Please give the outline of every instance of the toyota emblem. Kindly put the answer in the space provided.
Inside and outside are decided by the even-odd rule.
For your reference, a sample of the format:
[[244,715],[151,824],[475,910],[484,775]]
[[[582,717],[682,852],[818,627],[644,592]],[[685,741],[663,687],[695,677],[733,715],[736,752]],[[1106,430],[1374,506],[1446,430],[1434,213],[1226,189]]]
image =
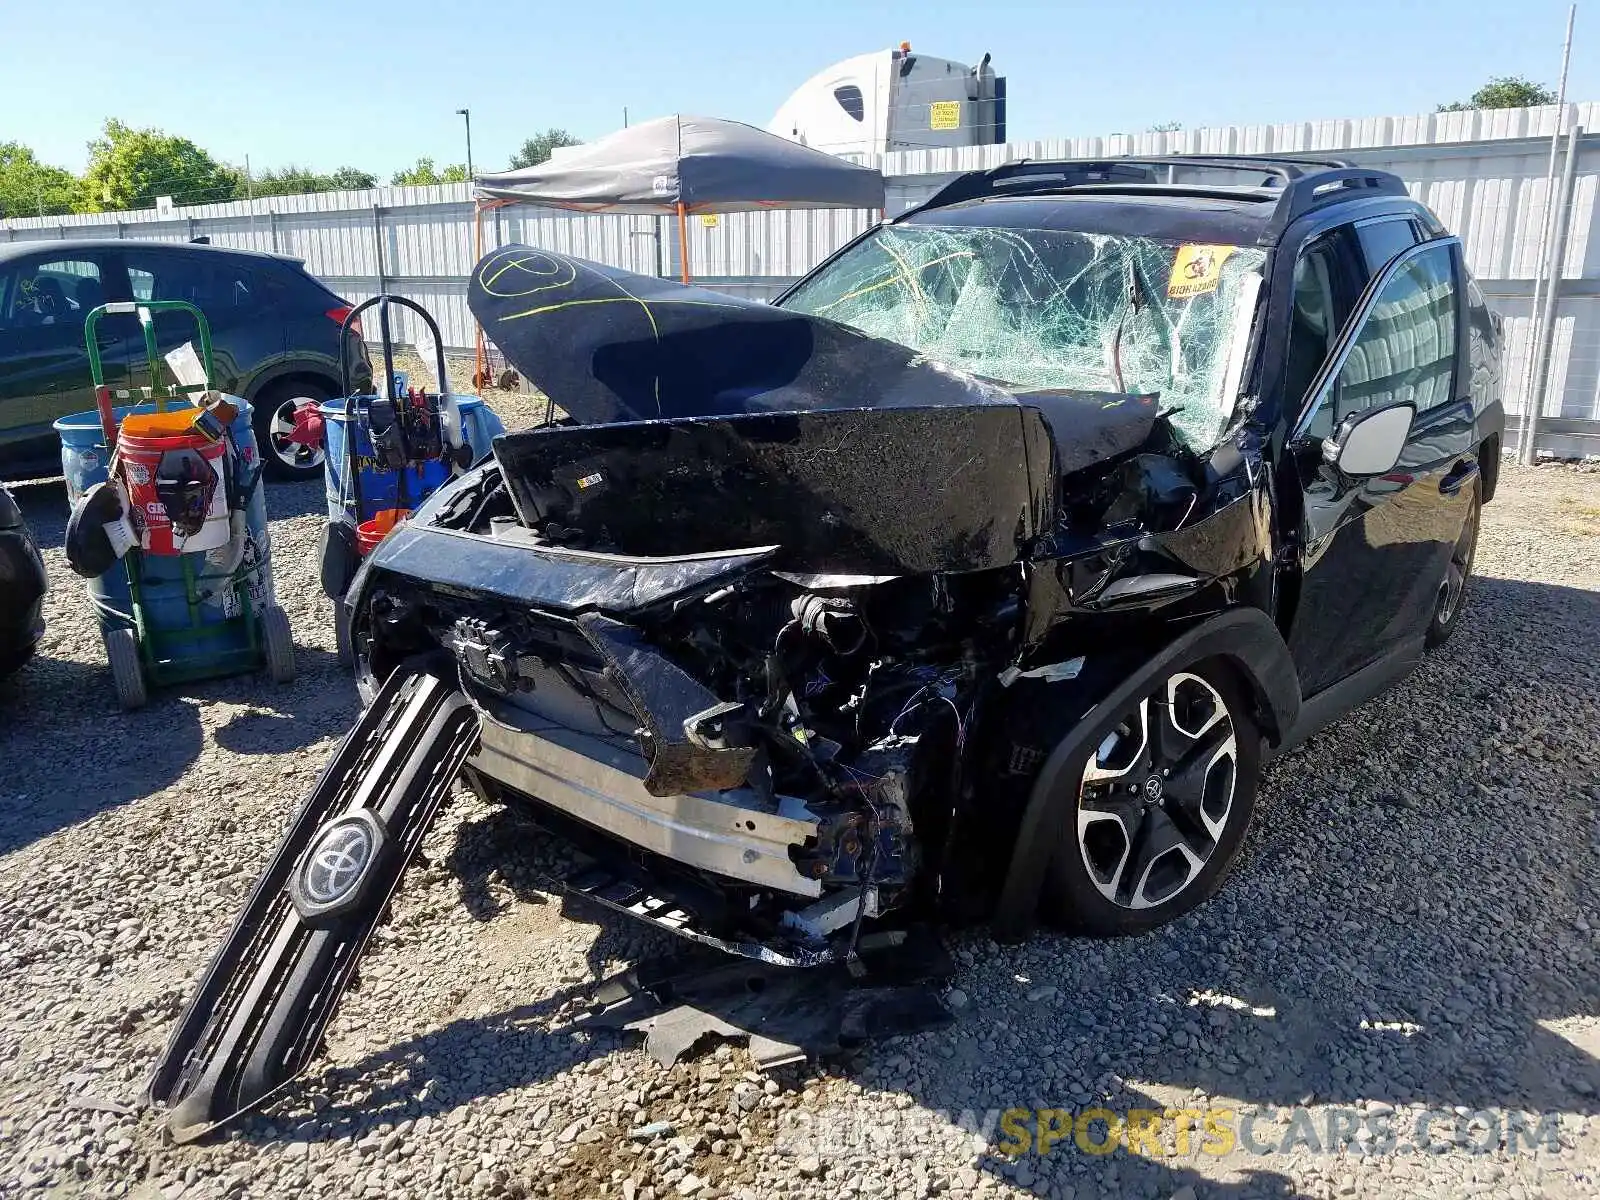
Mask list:
[[314,844],[304,871],[304,890],[308,898],[319,904],[331,904],[343,899],[354,888],[370,859],[373,846],[370,832],[363,824],[351,822],[330,827]]
[[1160,777],[1155,775],[1150,775],[1146,780],[1143,786],[1146,800],[1151,803],[1159,802],[1162,798],[1163,792],[1163,786]]
[[386,831],[376,815],[364,809],[344,814],[327,823],[316,834],[301,859],[291,883],[291,899],[303,919],[333,916],[345,911],[359,902],[386,840]]

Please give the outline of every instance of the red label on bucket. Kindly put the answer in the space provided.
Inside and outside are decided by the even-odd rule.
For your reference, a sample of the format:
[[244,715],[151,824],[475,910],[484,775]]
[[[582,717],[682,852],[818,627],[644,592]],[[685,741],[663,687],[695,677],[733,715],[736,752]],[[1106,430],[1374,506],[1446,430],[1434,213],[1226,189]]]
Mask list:
[[226,543],[230,535],[227,503],[225,442],[212,442],[193,434],[139,436],[124,429],[117,446],[122,479],[129,495],[132,519],[143,550],[154,555],[169,555],[207,550]]

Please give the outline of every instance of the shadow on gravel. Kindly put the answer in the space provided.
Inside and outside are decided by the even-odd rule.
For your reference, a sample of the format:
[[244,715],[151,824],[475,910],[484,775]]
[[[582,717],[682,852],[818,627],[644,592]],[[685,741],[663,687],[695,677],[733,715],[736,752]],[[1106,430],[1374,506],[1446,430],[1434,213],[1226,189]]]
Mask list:
[[323,478],[320,476],[311,480],[298,482],[268,481],[265,486],[268,519],[272,521],[327,512]]
[[[605,1031],[574,1028],[561,1017],[587,1011],[610,980],[596,977],[555,991],[540,1000],[483,1017],[462,1018],[371,1055],[355,1065],[326,1072],[324,1081],[332,1090],[357,1081],[376,1080],[358,1106],[335,1103],[317,1112],[314,1128],[297,1127],[291,1136],[270,1132],[308,1116],[294,1111],[249,1118],[239,1128],[244,1139],[260,1142],[299,1141],[327,1142],[362,1133],[377,1123],[427,1116],[439,1118],[471,1100],[492,1098],[515,1089],[543,1082],[603,1056],[632,1040]],[[610,945],[611,956],[618,958],[627,945],[622,939]],[[609,928],[601,928],[598,940],[605,943],[614,936]],[[293,1089],[286,1103],[297,1107]]]
[[497,882],[508,887],[514,901],[542,906],[549,901],[546,892],[539,885],[538,866],[521,852],[524,839],[540,837],[537,831],[510,809],[500,808],[484,819],[464,823],[460,828],[445,867],[457,877],[462,905],[475,920],[486,923],[507,908],[507,903],[495,895],[492,885]]
[[[103,661],[82,661],[40,653],[0,685],[0,857],[101,813],[182,782],[209,748],[201,710],[218,702],[250,706],[209,735],[219,747],[240,754],[277,754],[345,733],[360,707],[353,680],[324,649],[300,646],[297,651],[302,676],[290,686],[276,685],[259,672],[152,690],[147,708],[123,713],[116,701],[109,670]],[[199,782],[190,802],[201,804],[215,800],[208,784]]]
[[[102,666],[40,657],[26,665],[20,674],[0,684],[0,731],[5,731],[6,758],[14,751],[27,762],[9,763],[0,782],[0,857],[50,834],[171,785],[183,776],[203,750],[205,732],[195,703],[156,701],[139,712],[122,713],[111,693],[110,673]],[[31,719],[55,695],[76,706],[73,720],[48,728]],[[96,722],[81,719],[84,709],[96,714]]]
[[258,710],[237,715],[216,730],[213,736],[219,746],[238,754],[279,754],[302,748],[328,736],[328,730],[324,725],[304,719],[295,712],[275,712]]
[[[1600,1017],[1600,968],[1594,931],[1600,911],[1600,766],[1594,741],[1600,715],[1600,593],[1488,577],[1474,581],[1467,621],[1451,642],[1393,690],[1333,726],[1268,771],[1246,855],[1219,896],[1173,925],[1141,937],[1104,943],[1045,934],[1013,952],[980,940],[969,976],[1027,980],[968,1009],[957,1045],[924,1044],[914,1084],[904,1084],[906,1051],[888,1045],[863,1051],[849,1073],[863,1083],[947,1112],[1104,1105],[1125,1118],[1130,1109],[1215,1108],[1258,1112],[1252,1139],[1270,1152],[1257,1158],[1241,1144],[1200,1178],[1125,1152],[1088,1158],[1067,1138],[1050,1156],[1026,1158],[1025,1188],[1044,1194],[1074,1185],[1077,1198],[1123,1195],[1164,1197],[1188,1182],[1200,1197],[1293,1194],[1283,1151],[1293,1129],[1301,1133],[1297,1170],[1313,1161],[1327,1174],[1354,1174],[1357,1158],[1322,1108],[1308,1125],[1285,1110],[1307,1103],[1355,1110],[1384,1105],[1491,1115],[1468,1139],[1480,1147],[1510,1136],[1510,1114],[1600,1113],[1600,1044],[1592,1027],[1571,1041],[1554,1027],[1564,1019]],[[991,1150],[982,1167],[1016,1184],[1018,1161]],[[1226,1168],[1268,1168],[1245,1184],[1219,1183],[1214,1176]],[[1031,988],[1060,983],[1060,996],[1030,1004]],[[1402,1143],[1419,1132],[1408,1120],[1393,1127]]]
[[58,548],[64,544],[65,531],[69,510],[64,481],[58,480],[32,482],[25,485],[9,485],[24,519],[41,549]]

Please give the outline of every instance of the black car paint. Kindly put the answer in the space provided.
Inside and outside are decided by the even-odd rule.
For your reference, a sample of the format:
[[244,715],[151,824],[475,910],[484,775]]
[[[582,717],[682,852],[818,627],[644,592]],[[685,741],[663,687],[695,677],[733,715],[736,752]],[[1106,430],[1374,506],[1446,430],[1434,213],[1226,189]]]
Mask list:
[[13,496],[4,486],[0,486],[0,678],[14,673],[32,654],[44,632],[43,599],[48,587],[47,576],[42,558]]
[[[1007,730],[1039,726],[994,758],[1038,763],[1118,681],[1158,659],[1175,638],[1229,608],[1252,607],[1268,618],[1244,633],[1230,626],[1207,643],[1233,662],[1258,699],[1261,725],[1273,745],[1286,746],[1308,735],[1303,713],[1322,724],[1415,664],[1435,583],[1466,513],[1462,490],[1450,485],[1481,469],[1487,499],[1504,418],[1498,394],[1498,333],[1455,250],[1460,304],[1456,401],[1425,413],[1395,472],[1375,480],[1350,480],[1323,461],[1320,443],[1297,436],[1304,397],[1284,394],[1285,356],[1294,267],[1299,248],[1325,231],[1356,221],[1391,218],[1414,222],[1419,237],[1439,237],[1437,219],[1416,203],[1393,197],[1359,198],[1315,211],[1288,228],[1269,254],[1255,342],[1250,349],[1245,421],[1212,457],[1234,475],[1213,496],[1219,503],[1187,529],[1127,538],[1107,529],[1043,540],[1027,562],[1021,665],[1048,662],[1089,644],[1115,666],[1049,686],[1028,702],[979,697],[977,722]],[[1191,207],[1092,198],[1054,197],[973,202],[908,218],[936,223],[1050,221],[1055,227],[1146,233],[1155,219],[1169,236],[1245,241],[1261,224],[1250,206],[1210,200]],[[1016,846],[1021,864],[1020,799],[1008,807],[989,795],[965,845],[991,845],[998,863]],[[1261,664],[1294,665],[1293,703],[1285,701],[1283,683],[1260,674]],[[1015,884],[1005,887],[1013,930],[1027,923]],[[1386,515],[1396,527],[1384,533],[1375,527]],[[982,712],[997,702],[1005,715]]]
[[[98,240],[16,242],[0,249],[0,288],[40,263],[83,260],[99,265],[104,301],[133,299],[127,263],[170,261],[184,268],[222,264],[247,273],[260,284],[258,301],[242,309],[202,303],[211,327],[217,386],[253,401],[279,383],[306,382],[333,396],[339,387],[338,323],[326,315],[346,303],[304,271],[299,260],[284,256],[202,245]],[[17,478],[59,474],[60,450],[50,423],[62,415],[94,408],[94,399],[81,319],[15,329],[0,315],[0,477]],[[100,323],[101,352],[108,383],[117,388],[147,383],[144,342],[133,317],[111,314]],[[174,313],[156,319],[157,345],[162,354],[196,337],[192,322]]]
[[768,413],[538,430],[498,437],[494,449],[524,524],[603,533],[607,547],[624,555],[682,555],[778,543],[780,566],[792,571],[892,574],[993,569],[1014,563],[1054,521],[1054,481],[1095,461],[1104,441],[1131,446],[1141,442],[1155,419],[1154,399],[1081,393],[1047,398],[1057,422],[1085,428],[1077,447],[1064,447],[1050,436],[1051,417],[1033,404],[978,404]]

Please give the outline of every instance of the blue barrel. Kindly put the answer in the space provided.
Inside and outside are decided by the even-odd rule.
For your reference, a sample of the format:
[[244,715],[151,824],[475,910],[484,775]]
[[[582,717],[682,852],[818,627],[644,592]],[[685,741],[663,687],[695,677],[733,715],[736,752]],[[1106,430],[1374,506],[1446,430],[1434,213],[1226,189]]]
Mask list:
[[[345,400],[337,399],[326,402],[320,408],[324,421],[326,503],[330,522],[346,519],[343,488],[346,448]],[[383,509],[399,507],[400,473],[377,465],[364,421],[357,425],[355,446],[364,519]],[[464,434],[475,461],[490,451],[492,439],[504,431],[504,424],[477,395],[454,396],[461,417]],[[450,468],[438,460],[405,469],[406,507],[413,508],[451,477]],[[362,396],[353,399],[363,412],[374,396]]]
[[[143,609],[147,628],[167,632],[192,629],[184,585],[183,558],[190,559],[194,575],[215,575],[229,566],[230,547],[184,555],[141,555]],[[62,443],[62,464],[70,503],[74,503],[93,484],[106,481],[109,456],[97,410],[68,415],[53,423]],[[201,585],[207,593],[199,607],[200,638],[193,650],[203,656],[249,649],[249,631],[244,622],[232,619],[241,615],[235,589],[209,581]],[[264,493],[259,483],[253,490],[246,511],[247,537],[242,549],[246,588],[253,610],[258,616],[266,604],[276,604],[270,561],[270,543]],[[131,625],[131,595],[125,566],[120,564],[87,584],[104,629]],[[251,467],[259,464],[249,405],[242,398],[229,397],[240,409],[230,429],[242,459]],[[128,414],[157,412],[155,404],[115,409],[118,423]]]

